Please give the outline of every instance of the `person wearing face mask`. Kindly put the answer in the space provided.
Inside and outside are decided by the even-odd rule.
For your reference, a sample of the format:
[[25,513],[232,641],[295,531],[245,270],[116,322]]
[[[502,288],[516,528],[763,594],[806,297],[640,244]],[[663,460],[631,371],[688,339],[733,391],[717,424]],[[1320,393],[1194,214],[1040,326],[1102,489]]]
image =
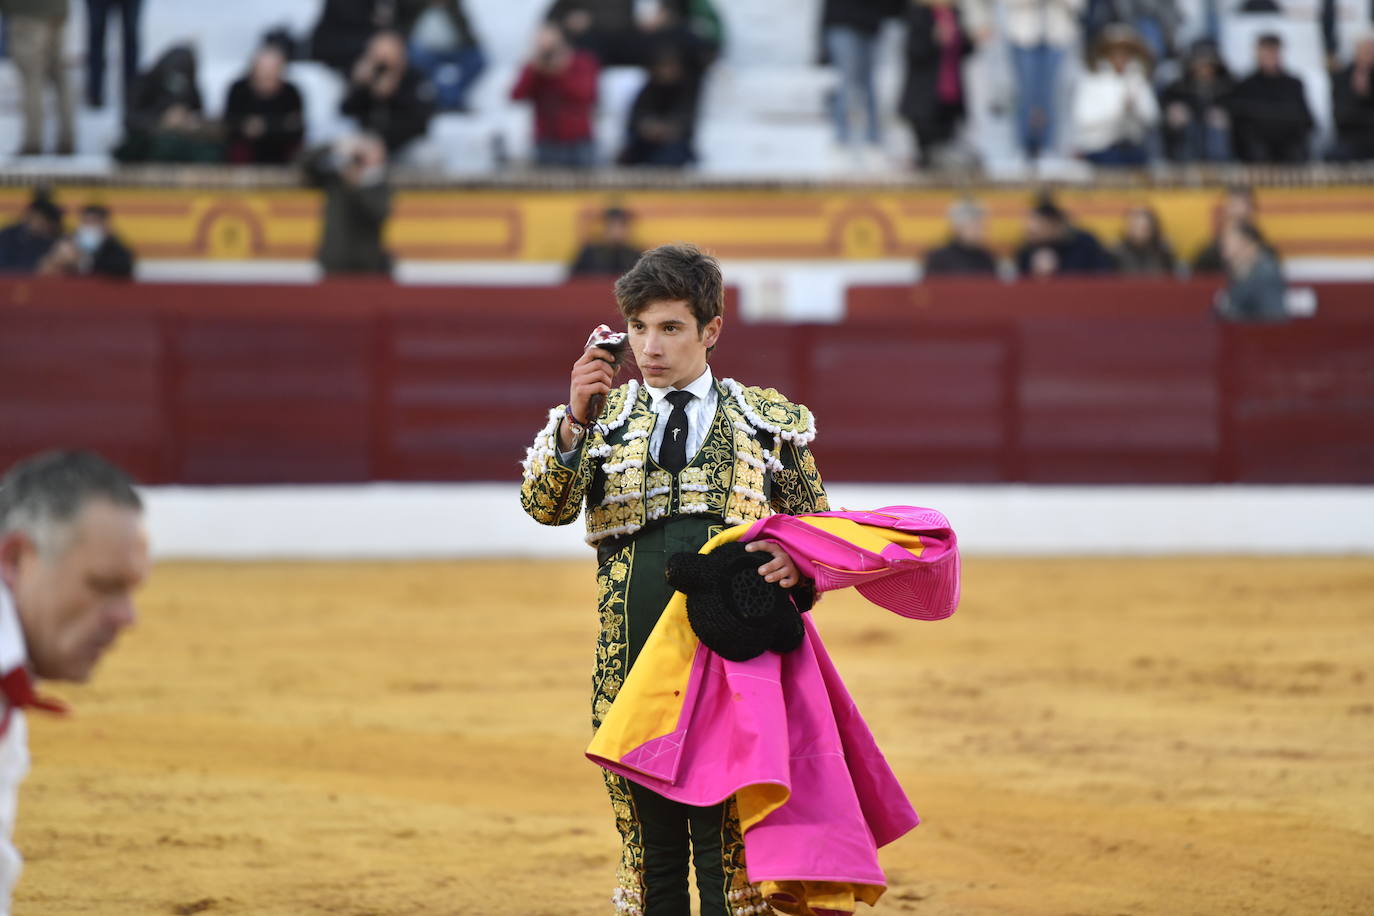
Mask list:
[[132,278],[135,259],[133,253],[109,228],[110,212],[104,205],[90,204],[83,208],[78,225],[70,237],[58,241],[37,269],[40,274],[52,276],[98,276],[123,279]]

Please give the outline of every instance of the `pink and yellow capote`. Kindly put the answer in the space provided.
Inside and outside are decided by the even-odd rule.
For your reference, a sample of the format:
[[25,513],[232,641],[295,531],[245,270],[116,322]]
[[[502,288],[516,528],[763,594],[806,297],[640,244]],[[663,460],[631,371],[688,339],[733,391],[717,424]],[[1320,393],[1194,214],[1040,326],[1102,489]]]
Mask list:
[[[798,650],[781,655],[770,651],[743,663],[724,660],[701,644],[689,626],[685,595],[675,592],[586,752],[594,762],[666,797],[689,805],[708,806],[735,795],[745,847],[748,876],[775,909],[804,916],[853,913],[859,900],[874,905],[887,886],[876,853],[920,822],[829,658],[809,614],[803,615],[805,638]],[[945,516],[932,509],[897,506],[870,511],[837,511],[796,516],[776,515],[723,531],[700,548],[705,554],[723,543],[767,538],[781,543],[819,593],[852,586],[872,602],[909,619],[938,620],[953,614],[959,599],[959,561],[956,538]]]

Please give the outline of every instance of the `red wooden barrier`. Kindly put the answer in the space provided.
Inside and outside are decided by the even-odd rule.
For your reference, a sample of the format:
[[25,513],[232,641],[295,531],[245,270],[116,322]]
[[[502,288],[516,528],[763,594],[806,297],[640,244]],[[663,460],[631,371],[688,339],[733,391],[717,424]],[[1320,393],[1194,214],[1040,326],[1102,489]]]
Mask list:
[[[730,323],[714,361],[718,373],[773,386],[812,406],[819,418],[818,461],[830,480],[1109,482],[1374,482],[1374,286],[1319,285],[1317,317],[1268,328],[1221,325],[1208,316],[1214,283],[1094,280],[1016,285],[966,282],[852,289],[850,321],[837,326]],[[67,281],[0,280],[0,467],[43,447],[80,446],[98,449],[151,483],[299,483],[380,480],[514,480],[520,457],[548,407],[566,397],[566,374],[590,325],[618,320],[605,283],[529,288],[438,288],[360,282],[297,286],[114,285]]]

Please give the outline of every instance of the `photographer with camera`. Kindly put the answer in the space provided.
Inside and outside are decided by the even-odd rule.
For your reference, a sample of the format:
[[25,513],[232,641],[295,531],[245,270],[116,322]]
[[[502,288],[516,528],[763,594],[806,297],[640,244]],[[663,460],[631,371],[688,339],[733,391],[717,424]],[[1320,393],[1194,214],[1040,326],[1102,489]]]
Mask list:
[[401,35],[391,30],[375,34],[353,68],[349,91],[341,106],[342,113],[355,119],[360,130],[375,134],[383,139],[390,154],[395,154],[413,140],[425,134],[433,111],[433,88],[409,66],[405,42]]
[[587,52],[572,47],[561,29],[552,23],[545,23],[539,29],[530,61],[526,64],[512,92],[512,99],[531,101],[535,107],[535,161],[542,166],[587,168],[595,165],[595,147],[592,135],[591,114],[597,100],[599,68],[595,58]]
[[391,274],[392,259],[382,244],[382,237],[391,209],[391,191],[387,179],[387,149],[382,140],[374,135],[363,134],[342,139],[332,146],[316,150],[306,161],[306,171],[312,182],[324,190],[325,198],[322,235],[317,259],[326,274]]

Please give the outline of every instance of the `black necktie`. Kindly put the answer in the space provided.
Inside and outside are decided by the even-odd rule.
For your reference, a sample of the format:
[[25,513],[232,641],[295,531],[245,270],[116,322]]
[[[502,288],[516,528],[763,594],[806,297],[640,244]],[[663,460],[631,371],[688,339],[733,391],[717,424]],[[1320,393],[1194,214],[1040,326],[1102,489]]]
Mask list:
[[675,475],[686,465],[686,450],[689,425],[685,406],[695,397],[691,392],[678,390],[669,392],[666,397],[673,407],[668,419],[660,449],[659,465]]

